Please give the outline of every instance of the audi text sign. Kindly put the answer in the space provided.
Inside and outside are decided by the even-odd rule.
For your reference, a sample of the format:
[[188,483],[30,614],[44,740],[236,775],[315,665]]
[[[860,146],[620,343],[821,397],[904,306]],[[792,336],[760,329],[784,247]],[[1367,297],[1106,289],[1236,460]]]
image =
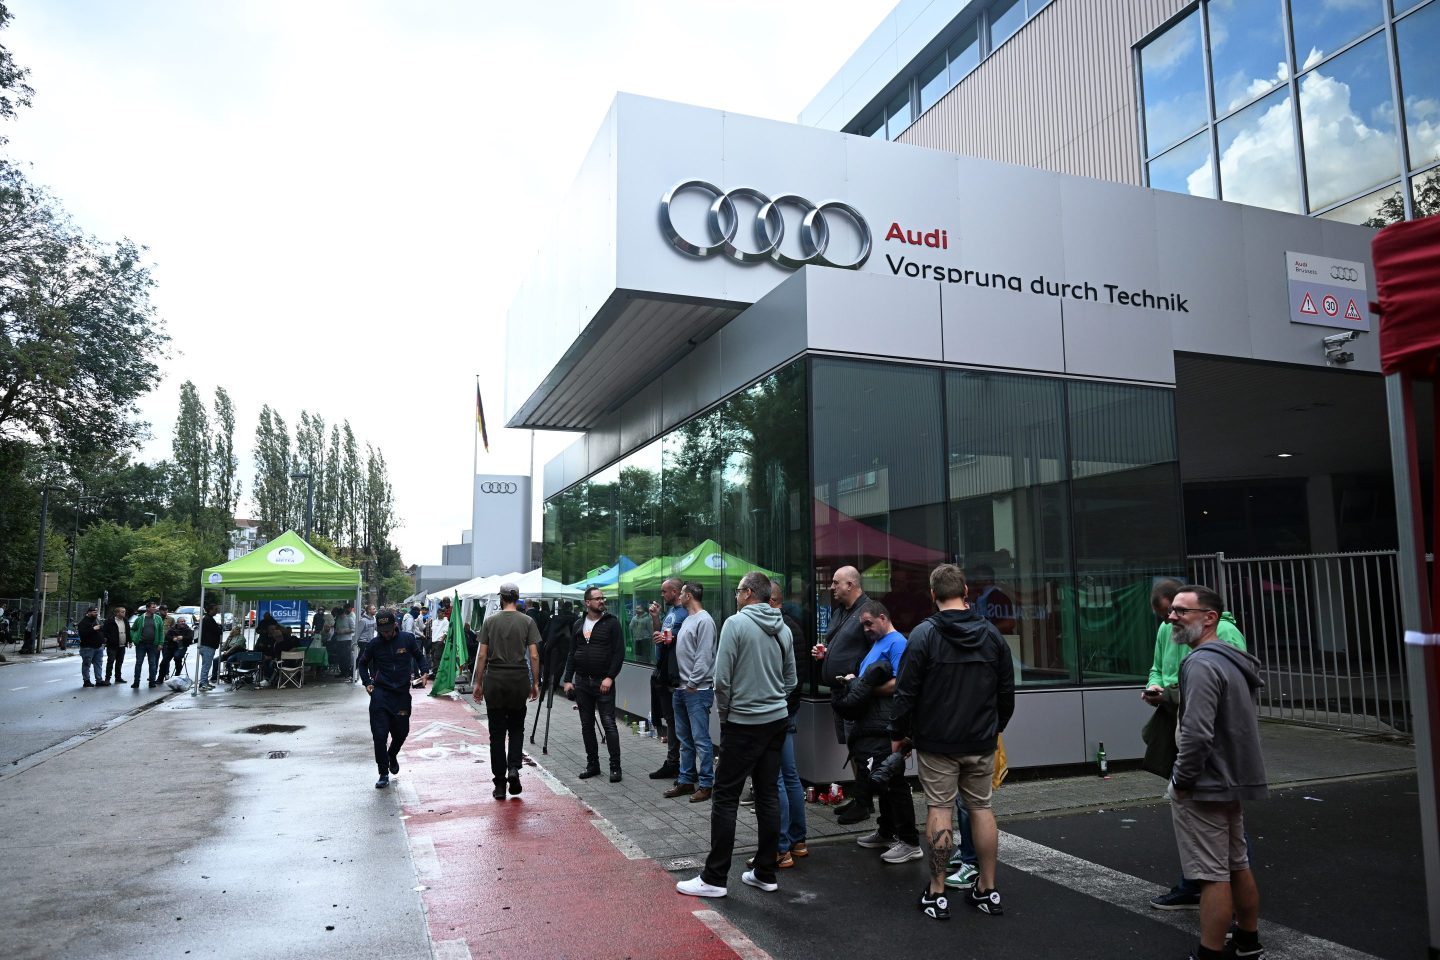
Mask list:
[[1366,266],[1363,262],[1336,259],[1305,253],[1285,251],[1291,322],[1366,332],[1370,331]]

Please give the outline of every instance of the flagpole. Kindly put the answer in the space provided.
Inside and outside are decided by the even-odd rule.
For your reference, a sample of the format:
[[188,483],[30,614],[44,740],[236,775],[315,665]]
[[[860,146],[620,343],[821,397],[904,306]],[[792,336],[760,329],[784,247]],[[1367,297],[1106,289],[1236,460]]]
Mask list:
[[[474,477],[478,472],[478,463],[479,425],[478,418],[473,431],[472,444],[472,488],[474,481]],[[475,376],[477,397],[479,396],[479,376],[477,372]],[[472,530],[472,539],[475,533]]]

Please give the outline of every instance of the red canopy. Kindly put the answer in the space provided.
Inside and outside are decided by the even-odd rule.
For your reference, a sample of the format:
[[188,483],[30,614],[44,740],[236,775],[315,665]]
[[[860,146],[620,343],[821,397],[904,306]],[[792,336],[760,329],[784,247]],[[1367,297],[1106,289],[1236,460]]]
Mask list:
[[1419,220],[1394,224],[1378,232],[1372,240],[1372,254],[1378,293],[1377,311],[1380,317],[1380,350],[1382,371],[1387,374],[1405,371],[1424,377],[1434,376],[1440,354],[1440,215]]

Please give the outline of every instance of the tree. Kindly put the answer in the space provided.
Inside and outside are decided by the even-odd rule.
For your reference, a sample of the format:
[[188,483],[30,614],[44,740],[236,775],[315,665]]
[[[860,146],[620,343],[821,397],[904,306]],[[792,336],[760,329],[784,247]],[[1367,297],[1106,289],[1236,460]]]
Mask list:
[[109,590],[112,603],[131,602],[131,586],[129,578],[128,558],[137,541],[136,532],[129,527],[108,520],[95,523],[81,532],[77,545],[76,596],[87,599],[97,598]]
[[[1433,215],[1440,214],[1440,171],[1432,171],[1423,180],[1418,178],[1412,181],[1412,187],[1414,191],[1414,212],[1417,219]],[[1394,192],[1380,203],[1372,217],[1364,221],[1364,225],[1379,228],[1404,220],[1404,199],[1400,188],[1396,188]]]
[[[25,81],[29,73],[28,69],[21,68],[15,63],[11,54],[5,47],[0,46],[0,119],[13,119],[17,114],[18,108],[30,106],[33,90]],[[0,2],[0,30],[8,25],[12,17],[4,2]]]
[[202,523],[202,513],[207,506],[211,484],[209,426],[208,417],[193,382],[187,380],[181,386],[178,415],[172,442],[173,464],[172,502],[176,515],[198,526]]
[[[325,465],[322,502],[325,508],[317,514],[324,519],[318,526],[332,541],[340,540],[339,520],[342,509],[340,502],[340,480],[341,446],[338,426],[331,426],[329,446],[325,456]],[[317,483],[317,491],[323,486]]]
[[307,499],[313,490],[314,505],[312,518],[315,532],[328,534],[324,489],[326,468],[324,442],[325,420],[317,414],[302,410],[298,420],[295,438],[295,468],[309,474],[309,487],[297,483],[292,493],[295,516],[304,517],[307,506]]
[[252,490],[262,534],[272,539],[290,527],[293,514],[289,476],[291,463],[289,434],[284,419],[267,405],[262,405],[256,431],[254,453],[255,476]]
[[238,477],[238,462],[234,446],[235,416],[232,401],[224,387],[216,386],[213,410],[214,408],[216,430],[210,454],[212,473],[211,503],[222,512],[228,521],[232,521],[241,495],[241,483]]
[[343,425],[343,439],[338,469],[338,491],[340,507],[338,511],[336,538],[353,557],[361,551],[361,516],[363,509],[365,477],[360,468],[357,439],[347,419]]
[[390,574],[380,581],[378,602],[382,604],[390,604],[397,603],[414,593],[414,579],[408,574],[401,570]]
[[194,542],[189,531],[170,521],[162,521],[134,532],[134,544],[126,559],[128,578],[136,604],[152,598],[177,605],[188,595],[199,594],[199,583],[192,581],[191,573],[194,566]]

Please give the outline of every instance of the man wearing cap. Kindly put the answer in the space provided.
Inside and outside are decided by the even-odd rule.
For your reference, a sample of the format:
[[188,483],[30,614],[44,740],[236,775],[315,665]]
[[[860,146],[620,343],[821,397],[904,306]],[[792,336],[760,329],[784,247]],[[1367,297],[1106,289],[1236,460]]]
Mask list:
[[[98,621],[97,608],[92,605],[88,607],[78,625],[78,632],[81,657],[83,687],[110,685],[103,679],[104,643],[103,636]],[[90,673],[93,666],[94,682],[91,681]]]
[[523,758],[523,743],[526,699],[537,700],[539,696],[539,631],[534,619],[518,610],[519,590],[517,584],[506,582],[499,587],[500,611],[484,618],[475,665],[476,699],[485,703],[489,728],[491,765],[495,800],[505,800],[507,783],[511,796],[522,793],[520,775]]
[[379,790],[389,786],[389,775],[399,773],[398,754],[408,734],[411,709],[410,680],[415,673],[426,674],[430,670],[420,639],[411,633],[399,631],[395,612],[387,607],[376,615],[377,637],[362,650],[357,665],[361,679],[371,697],[369,715],[379,777],[374,786]]

